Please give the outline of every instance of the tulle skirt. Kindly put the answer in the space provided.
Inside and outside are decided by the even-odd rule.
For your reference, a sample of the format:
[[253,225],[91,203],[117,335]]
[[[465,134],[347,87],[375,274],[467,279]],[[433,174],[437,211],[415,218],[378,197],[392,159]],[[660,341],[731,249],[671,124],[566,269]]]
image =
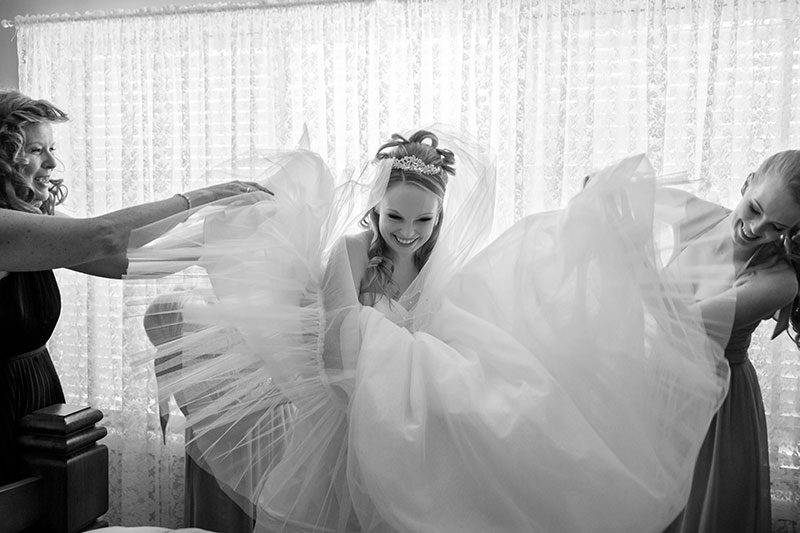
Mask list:
[[[268,172],[264,179],[276,196],[251,195],[202,209],[145,248],[131,252],[131,277],[165,274],[197,262],[201,267],[196,299],[182,299],[179,318],[164,314],[164,324],[180,322],[180,332],[160,347],[160,369],[170,378],[164,393],[179,397],[196,438],[189,450],[247,509],[253,503],[261,531],[408,531],[660,532],[686,504],[695,460],[712,416],[725,396],[728,374],[721,344],[707,335],[704,320],[687,291],[662,268],[660,242],[654,232],[660,195],[646,158],[632,157],[599,172],[566,209],[525,217],[448,276],[431,275],[417,302],[385,301],[373,308],[358,305],[346,247],[328,231],[337,215],[337,199],[328,170],[314,153],[299,151],[280,155],[280,171]],[[719,322],[733,320],[733,304]],[[442,257],[431,259],[432,268],[447,261]]]

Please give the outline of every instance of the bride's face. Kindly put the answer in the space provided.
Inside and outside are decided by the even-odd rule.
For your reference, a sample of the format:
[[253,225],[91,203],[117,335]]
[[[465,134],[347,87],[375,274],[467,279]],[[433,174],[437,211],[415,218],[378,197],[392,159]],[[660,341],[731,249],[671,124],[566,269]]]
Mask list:
[[429,239],[435,226],[439,211],[439,198],[433,193],[419,186],[408,183],[398,183],[387,190],[381,202],[377,207],[379,216],[379,231],[390,250],[392,259],[412,254],[421,248]]

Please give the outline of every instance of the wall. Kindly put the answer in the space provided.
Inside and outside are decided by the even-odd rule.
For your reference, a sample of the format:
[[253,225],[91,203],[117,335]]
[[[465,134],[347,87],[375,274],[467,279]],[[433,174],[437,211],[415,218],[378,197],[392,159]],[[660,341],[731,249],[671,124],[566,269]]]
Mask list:
[[[0,5],[0,19],[13,20],[16,16],[32,14],[72,13],[84,13],[88,11],[110,11],[120,9],[134,9],[148,7],[158,7],[170,5],[180,6],[207,3],[201,0],[1,0]],[[19,84],[16,42],[14,38],[14,29],[8,29],[0,28],[0,87],[7,87],[18,88]]]

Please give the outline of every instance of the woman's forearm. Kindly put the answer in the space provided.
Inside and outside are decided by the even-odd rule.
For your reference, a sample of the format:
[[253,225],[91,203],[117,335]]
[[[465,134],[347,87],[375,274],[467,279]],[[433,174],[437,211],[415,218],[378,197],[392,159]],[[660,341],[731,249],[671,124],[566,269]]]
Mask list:
[[[259,190],[268,193],[261,185],[238,182],[230,182],[189,192],[162,200],[130,207],[92,218],[75,219],[34,214],[0,208],[0,271],[27,271],[44,270],[88,264],[106,258],[124,255],[130,244],[131,231],[195,207],[217,200],[246,192]],[[140,247],[147,240],[135,244]],[[259,200],[266,196],[259,193]]]

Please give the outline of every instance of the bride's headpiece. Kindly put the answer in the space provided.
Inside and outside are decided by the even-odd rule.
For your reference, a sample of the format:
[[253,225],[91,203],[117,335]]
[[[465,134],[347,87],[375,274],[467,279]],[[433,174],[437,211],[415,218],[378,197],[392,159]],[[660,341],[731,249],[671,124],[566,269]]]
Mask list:
[[419,158],[413,155],[407,155],[398,159],[393,157],[392,168],[395,169],[399,169],[414,172],[425,175],[437,175],[442,171],[441,167],[433,164],[426,164]]

